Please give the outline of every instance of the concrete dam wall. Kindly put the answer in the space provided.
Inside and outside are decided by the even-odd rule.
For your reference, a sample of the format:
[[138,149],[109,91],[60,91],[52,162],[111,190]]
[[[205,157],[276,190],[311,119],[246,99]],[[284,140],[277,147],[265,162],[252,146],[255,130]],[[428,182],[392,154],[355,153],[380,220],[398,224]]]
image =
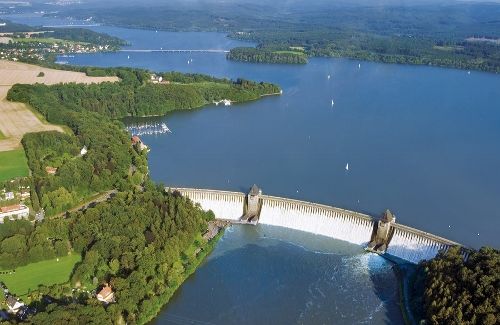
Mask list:
[[[407,261],[413,263],[432,258],[440,251],[459,244],[449,240],[409,227],[395,223],[395,218],[386,220],[378,220],[368,215],[325,205],[290,199],[270,196],[255,192],[248,195],[240,192],[235,192],[188,188],[171,188],[170,190],[179,192],[201,206],[205,210],[212,210],[217,219],[222,219],[237,223],[264,224],[289,228],[321,235],[364,246],[369,250],[381,254],[388,254]],[[255,211],[249,211],[253,207],[248,205],[248,202],[257,199],[259,203],[258,207],[254,207]],[[256,219],[249,220],[245,215],[257,215]]]
[[371,217],[354,212],[332,207],[301,201],[263,195],[262,198],[263,203],[259,223],[284,227],[308,232],[346,241],[352,243],[360,245],[366,245],[370,240],[373,229],[373,221]]

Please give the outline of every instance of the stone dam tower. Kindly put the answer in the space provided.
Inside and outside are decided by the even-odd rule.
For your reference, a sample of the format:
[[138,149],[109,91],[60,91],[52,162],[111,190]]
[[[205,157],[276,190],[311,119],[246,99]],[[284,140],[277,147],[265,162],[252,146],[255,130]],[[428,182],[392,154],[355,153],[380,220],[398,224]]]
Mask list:
[[372,237],[370,242],[368,243],[367,248],[368,250],[379,253],[385,253],[391,238],[391,226],[396,222],[396,217],[387,209],[384,214],[383,217],[374,224],[374,229]]
[[[253,185],[248,193],[189,188],[167,188],[167,190],[178,192],[198,204],[205,210],[212,210],[217,219],[224,220],[239,224],[262,224],[283,227],[307,232],[349,242],[363,247],[368,251],[380,254],[386,254],[411,263],[415,263],[435,257],[439,251],[448,249],[452,246],[462,246],[455,242],[420,230],[396,223],[396,218],[388,209],[379,220],[365,214],[330,206],[309,202],[285,198],[264,195],[258,186]],[[463,247],[463,255],[467,259],[467,250]]]

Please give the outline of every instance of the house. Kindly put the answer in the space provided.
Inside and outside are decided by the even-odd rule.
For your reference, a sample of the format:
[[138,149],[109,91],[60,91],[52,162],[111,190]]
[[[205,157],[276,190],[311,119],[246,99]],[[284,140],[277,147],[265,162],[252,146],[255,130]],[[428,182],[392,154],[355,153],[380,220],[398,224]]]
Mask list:
[[20,309],[25,305],[24,303],[13,296],[11,295],[10,294],[7,298],[6,302],[10,313],[15,314],[17,314]]
[[138,136],[134,136],[131,138],[131,142],[133,146],[135,146],[141,151],[148,148],[141,140]]
[[114,294],[111,287],[106,283],[104,287],[102,289],[96,296],[98,300],[107,304],[113,302],[114,302]]
[[11,200],[15,198],[14,193],[12,192],[6,192],[5,195],[5,200]]
[[2,207],[0,207],[0,223],[4,223],[5,218],[12,220],[23,218],[27,218],[29,215],[29,208],[26,206],[22,204],[17,204],[8,206]]
[[47,173],[47,174],[51,175],[55,175],[57,171],[57,168],[49,166],[48,165],[45,169]]
[[84,145],[80,152],[80,155],[83,156],[88,152],[86,145],[85,147]]

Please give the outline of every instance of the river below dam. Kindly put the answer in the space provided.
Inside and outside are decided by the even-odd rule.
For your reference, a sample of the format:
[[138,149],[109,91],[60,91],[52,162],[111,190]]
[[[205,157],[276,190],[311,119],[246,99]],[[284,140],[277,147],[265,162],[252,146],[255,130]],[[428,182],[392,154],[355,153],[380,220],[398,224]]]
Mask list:
[[[246,192],[254,182],[267,194],[321,203],[379,216],[388,207],[396,214],[398,222],[474,247],[485,245],[499,247],[497,232],[500,227],[498,200],[500,196],[500,76],[496,74],[419,66],[393,65],[343,59],[312,58],[307,65],[250,64],[227,61],[223,53],[118,52],[114,53],[77,54],[57,59],[76,65],[141,67],[157,71],[174,71],[203,73],[221,77],[250,79],[277,83],[284,89],[282,95],[230,106],[212,106],[192,111],[180,111],[161,117],[126,119],[126,124],[166,123],[172,134],[145,135],[140,138],[151,148],[149,162],[152,178],[169,186],[207,188]],[[248,227],[234,226],[227,231],[213,253],[179,290],[155,322],[159,324],[398,324],[403,322],[398,304],[397,281],[390,264],[377,255],[364,253],[361,247],[321,236],[267,226]],[[174,49],[225,49],[249,44],[229,39],[219,33],[178,33],[99,26],[90,28],[128,40],[131,50]],[[65,21],[25,16],[6,17],[22,23],[56,25]]]

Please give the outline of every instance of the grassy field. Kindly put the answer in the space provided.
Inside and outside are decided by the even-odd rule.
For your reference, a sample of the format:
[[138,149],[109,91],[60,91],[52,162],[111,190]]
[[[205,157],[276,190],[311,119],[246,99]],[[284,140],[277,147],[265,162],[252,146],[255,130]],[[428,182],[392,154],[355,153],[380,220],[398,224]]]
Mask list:
[[23,149],[18,149],[20,150],[15,150],[0,152],[0,181],[8,180],[15,177],[27,176],[29,175],[29,171],[25,154]]
[[12,274],[0,274],[0,281],[3,281],[11,292],[19,296],[26,295],[30,289],[33,290],[37,289],[40,284],[48,286],[55,284],[67,282],[68,281],[75,264],[81,260],[80,255],[74,254],[59,258],[59,262],[57,259],[48,260],[29,264],[28,265],[16,268],[16,272]]

